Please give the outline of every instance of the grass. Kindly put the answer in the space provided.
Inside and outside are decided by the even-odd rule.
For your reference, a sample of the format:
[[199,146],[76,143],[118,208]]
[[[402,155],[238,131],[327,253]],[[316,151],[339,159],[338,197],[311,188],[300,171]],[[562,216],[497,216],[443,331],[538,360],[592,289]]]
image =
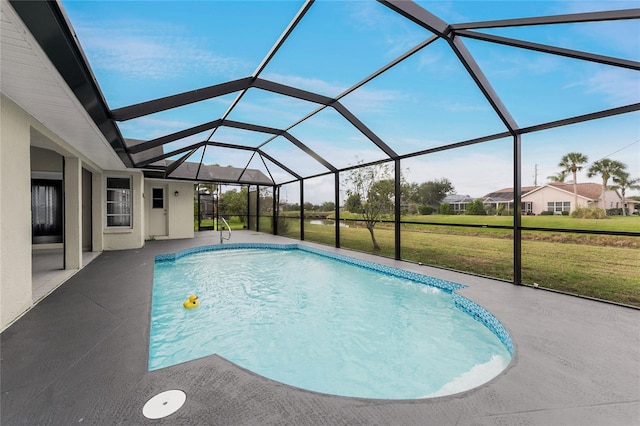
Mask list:
[[[243,223],[238,216],[225,217],[225,219],[229,224],[232,230],[237,230],[246,229],[246,223]],[[201,222],[201,227],[213,227],[213,219],[204,219],[199,222]],[[196,218],[194,221],[194,230],[198,232],[198,221]],[[219,222],[220,226],[224,225],[221,219]]]
[[[512,229],[505,229],[451,226],[445,226],[449,224],[500,226],[513,227],[513,217],[505,216],[473,216],[418,215],[414,216],[403,216],[401,221],[417,223],[405,223],[401,224],[403,231],[409,231],[427,233],[442,233],[460,235],[512,239]],[[628,232],[640,232],[640,218],[636,216],[626,217],[613,217],[605,219],[577,219],[566,216],[524,216],[522,226],[534,228],[617,231]],[[627,236],[615,236],[542,231],[531,231],[523,230],[522,236],[523,240],[544,241],[558,243],[570,243],[620,247],[640,248],[640,238]],[[393,229],[394,223],[378,223],[375,229]]]
[[[636,216],[621,216],[609,217],[605,219],[579,219],[568,216],[554,215],[540,215],[536,216],[522,216],[522,227],[531,227],[565,229],[597,230],[610,231],[640,232],[640,217]],[[404,222],[412,222],[446,224],[486,225],[493,226],[513,226],[513,216],[488,216],[466,215],[404,215],[400,220]],[[341,218],[346,219],[358,219],[357,215],[341,212]]]
[[[523,231],[522,253],[523,283],[528,284],[538,283],[542,287],[640,307],[640,257],[638,253],[640,246],[640,237],[628,236],[610,236],[530,231]],[[401,257],[406,260],[512,281],[513,243],[511,230],[403,224],[401,230]],[[600,220],[575,219],[561,216],[523,217],[523,226],[554,228],[625,230],[632,232],[640,230],[640,217],[617,217]],[[341,247],[367,252],[373,252],[369,231],[351,222],[349,227],[340,230]],[[429,221],[441,223],[512,224],[512,217],[474,216],[444,216],[420,216]],[[335,246],[335,230],[333,226],[313,225],[305,221],[305,240]],[[394,258],[394,235],[393,224],[376,224],[375,236],[382,250],[376,254]],[[291,229],[291,237],[300,238],[295,229]]]

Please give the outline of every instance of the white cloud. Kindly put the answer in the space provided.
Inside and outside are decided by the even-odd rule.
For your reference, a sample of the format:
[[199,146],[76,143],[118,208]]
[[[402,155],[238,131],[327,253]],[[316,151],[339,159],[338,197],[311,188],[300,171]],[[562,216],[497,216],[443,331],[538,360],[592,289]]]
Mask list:
[[418,183],[441,178],[447,178],[452,182],[457,193],[479,197],[493,191],[513,185],[513,167],[510,159],[505,156],[498,156],[498,152],[490,154],[477,152],[459,153],[443,153],[447,156],[445,162],[441,155],[412,158],[402,162],[403,168],[410,169],[406,180]]
[[603,102],[610,106],[615,107],[640,102],[640,77],[634,73],[627,70],[616,68],[602,68],[579,79],[577,79],[562,87],[562,89],[579,88],[588,94],[599,95],[603,97]]
[[414,24],[401,18],[395,13],[375,2],[360,1],[356,2],[344,2],[351,19],[350,22],[355,26],[360,26],[366,31],[374,31],[381,35],[387,48],[385,53],[385,57],[392,59],[404,53],[424,40],[431,35],[428,31],[420,28]]
[[192,126],[194,124],[180,120],[170,120],[146,116],[147,117],[142,117],[126,122],[120,123],[119,126],[122,132],[125,137],[145,139],[149,140],[175,132]]
[[181,31],[173,26],[162,23],[156,23],[129,21],[101,22],[90,25],[85,24],[77,26],[78,37],[90,60],[92,67],[97,70],[104,70],[137,78],[163,79],[188,76],[191,70],[196,69],[208,75],[232,75],[240,68],[246,66],[243,60],[237,58],[219,55],[206,49],[202,40],[180,35]]
[[454,112],[466,112],[481,111],[485,112],[488,111],[492,111],[488,104],[475,104],[459,102],[452,99],[445,99],[440,102],[438,106],[442,109],[447,111]]
[[515,49],[511,49],[507,55],[503,50],[496,53],[492,53],[490,60],[483,64],[492,77],[513,79],[512,78],[520,77],[524,74],[528,76],[537,75],[549,74],[555,71],[560,67],[560,63],[558,59],[552,55],[540,55],[527,52],[520,52]]
[[[571,25],[570,30],[574,37],[590,39],[594,46],[605,45],[607,49],[617,53],[603,52],[598,52],[617,57],[616,53],[626,55],[631,59],[637,60],[640,54],[640,28],[635,20],[619,20],[607,22],[597,22]],[[638,7],[637,1],[619,1],[609,0],[607,1],[568,1],[558,2],[559,9],[557,13],[582,13],[624,9],[633,9]]]
[[605,0],[607,1],[566,1],[558,2],[558,4],[562,9],[561,13],[581,13],[623,9],[630,9],[637,8],[637,1]]
[[585,82],[583,83],[587,88],[588,93],[602,94],[611,106],[618,106],[640,102],[640,79],[636,73],[632,75],[626,70],[613,68],[602,70],[597,72]]
[[342,103],[350,109],[355,115],[360,111],[366,111],[370,113],[382,113],[389,112],[393,105],[402,100],[408,98],[410,94],[395,90],[380,90],[370,89],[362,87],[357,90],[347,95]]
[[261,75],[262,78],[280,83],[286,85],[309,91],[318,94],[335,93],[339,93],[349,88],[340,84],[332,83],[316,78],[308,78],[300,76],[275,73],[266,73]]

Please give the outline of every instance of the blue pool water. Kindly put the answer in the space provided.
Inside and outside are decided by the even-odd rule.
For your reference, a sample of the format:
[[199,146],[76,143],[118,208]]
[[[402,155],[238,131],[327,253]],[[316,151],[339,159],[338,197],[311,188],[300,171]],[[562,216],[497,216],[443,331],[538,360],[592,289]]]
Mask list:
[[[407,399],[452,394],[475,387],[493,378],[509,364],[512,351],[510,338],[500,323],[489,312],[450,291],[462,287],[457,284],[361,261],[356,266],[346,258],[331,254],[327,256],[288,246],[286,250],[246,248],[237,244],[235,249],[218,246],[200,249],[205,251],[188,254],[158,256],[155,266],[150,341],[149,369],[154,370],[215,353],[262,376],[297,387],[329,394],[384,399]],[[200,307],[190,310],[183,308],[182,303],[191,294],[199,295]],[[481,322],[490,323],[491,331]]]

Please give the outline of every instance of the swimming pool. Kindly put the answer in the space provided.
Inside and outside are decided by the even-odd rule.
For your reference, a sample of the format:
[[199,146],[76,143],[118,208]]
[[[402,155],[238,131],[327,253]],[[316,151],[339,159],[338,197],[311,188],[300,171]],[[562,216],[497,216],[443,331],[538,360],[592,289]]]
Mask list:
[[[511,339],[501,323],[490,313],[469,300],[454,293],[462,285],[406,271],[310,248],[302,245],[231,244],[194,248],[180,253],[157,256],[155,265],[148,369],[154,370],[215,353],[262,376],[297,387],[329,394],[384,399],[409,399],[452,394],[475,387],[493,378],[507,366],[513,353]],[[186,310],[181,304],[191,293],[199,295],[200,307]]]

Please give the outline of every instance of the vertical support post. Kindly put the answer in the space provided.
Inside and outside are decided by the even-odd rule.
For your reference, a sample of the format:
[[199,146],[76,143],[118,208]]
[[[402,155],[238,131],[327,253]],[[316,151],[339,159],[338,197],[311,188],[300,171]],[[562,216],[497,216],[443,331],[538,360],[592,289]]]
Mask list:
[[220,187],[216,183],[216,187],[214,191],[215,196],[214,199],[214,203],[215,221],[214,226],[215,226],[214,230],[220,230],[220,225],[219,221],[220,215],[219,211],[220,193]]
[[395,238],[395,259],[400,261],[401,257],[401,230],[400,226],[401,214],[401,168],[400,159],[394,159],[394,167],[395,177],[394,181],[395,185],[394,194],[394,216]]
[[198,184],[196,184],[197,198],[197,205],[198,225],[198,231],[200,231],[201,225],[201,196]]
[[275,184],[272,188],[272,235],[278,235],[278,224],[279,208],[278,210],[279,202],[279,188]]
[[255,211],[256,219],[256,231],[260,233],[260,186],[256,184],[256,213]]
[[305,218],[304,213],[304,179],[300,179],[300,233],[300,240],[304,241],[304,222]]
[[103,174],[94,172],[92,174],[92,224],[93,228],[92,233],[92,247],[93,251],[103,251],[104,245],[103,221],[105,220],[103,210],[105,204],[106,206],[105,195],[105,179]]
[[339,173],[337,170],[334,174],[335,178],[334,195],[335,206],[334,210],[335,222],[335,247],[340,249],[340,182]]
[[66,187],[64,174],[66,169],[66,162],[65,164],[66,157],[63,156],[62,159],[63,181],[62,190],[62,213],[63,221],[62,225],[63,229],[63,270],[67,270],[67,256],[66,235],[66,229],[67,225],[66,220]]
[[246,217],[247,229],[251,229],[250,214],[251,216],[251,206],[250,197],[251,199],[250,190],[250,185],[246,185],[247,191],[247,213]]
[[521,134],[514,135],[513,150],[513,163],[514,204],[513,239],[514,246],[513,249],[513,274],[514,284],[518,285],[522,284],[522,249],[521,245],[522,237],[522,229],[521,231],[522,222],[521,218],[522,212],[521,200],[522,196],[521,185]]
[[200,231],[200,227],[202,226],[202,201],[200,193],[200,189],[198,189],[198,231]]
[[63,162],[64,172],[63,190],[64,198],[64,246],[64,269],[78,269],[82,267],[82,228],[81,224],[82,212],[82,170],[80,158],[75,157],[65,157]]

